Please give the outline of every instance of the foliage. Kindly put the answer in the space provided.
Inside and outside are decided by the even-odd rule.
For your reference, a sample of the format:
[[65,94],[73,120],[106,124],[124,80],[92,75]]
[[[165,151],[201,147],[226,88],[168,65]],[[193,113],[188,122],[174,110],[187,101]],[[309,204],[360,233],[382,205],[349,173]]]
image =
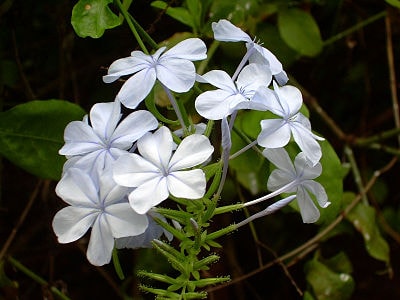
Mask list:
[[[125,28],[130,28],[140,47],[177,43],[184,35],[206,39],[209,48],[207,60],[195,64],[205,72],[226,64],[228,70],[234,70],[242,48],[232,43],[212,43],[211,23],[226,18],[261,40],[289,69],[290,83],[300,88],[304,99],[302,113],[313,120],[313,129],[327,139],[321,143],[323,172],[317,181],[324,186],[331,205],[321,211],[321,217],[315,225],[300,225],[298,214],[291,214],[299,208],[293,203],[267,221],[258,220],[250,224],[251,234],[241,235],[233,224],[248,214],[257,213],[253,208],[243,209],[240,203],[267,192],[268,175],[275,167],[256,149],[251,149],[230,161],[228,179],[220,200],[215,195],[222,176],[222,163],[216,162],[203,168],[208,183],[207,192],[198,202],[171,197],[178,204],[176,208],[163,207],[158,210],[168,221],[156,219],[157,223],[174,236],[174,241],[156,240],[152,242],[153,250],[137,252],[135,261],[140,263],[140,269],[119,284],[122,290],[133,281],[143,291],[157,295],[158,299],[202,299],[218,288],[235,284],[240,275],[231,271],[239,264],[240,272],[250,273],[256,259],[252,247],[256,248],[261,271],[270,252],[262,249],[270,248],[284,256],[276,260],[288,274],[288,266],[297,264],[294,277],[284,277],[285,284],[251,281],[253,297],[266,297],[271,294],[297,296],[296,291],[286,291],[291,281],[300,282],[305,299],[361,299],[363,280],[379,269],[385,275],[379,275],[387,285],[391,284],[393,257],[398,254],[393,241],[399,242],[399,208],[391,197],[398,189],[390,158],[399,156],[398,143],[399,125],[384,113],[391,109],[390,97],[396,103],[395,94],[388,91],[387,69],[396,71],[395,64],[385,60],[386,51],[398,50],[399,45],[384,46],[382,16],[398,25],[393,16],[398,16],[399,0],[385,0],[390,6],[372,5],[359,16],[356,11],[348,13],[350,3],[327,3],[320,1],[300,1],[288,4],[282,1],[204,1],[196,0],[174,1],[144,1],[78,0],[67,14],[77,37],[95,37],[95,41],[72,38],[72,32],[65,35],[59,50],[53,44],[46,47],[56,53],[76,47],[73,54],[80,64],[98,70],[107,61],[94,59],[98,54],[110,60],[133,49]],[[65,76],[71,59],[55,54],[46,55],[39,50],[41,62],[48,62],[42,76],[52,73],[43,82],[34,67],[36,58],[20,62],[27,54],[17,42],[24,32],[7,28],[17,12],[24,11],[27,15],[38,18],[34,24],[40,29],[51,27],[50,21],[45,21],[40,12],[31,9],[35,4],[66,9],[44,0],[33,3],[19,4],[8,1],[0,4],[0,15],[9,21],[0,21],[0,28],[5,29],[0,36],[0,98],[3,109],[0,116],[0,154],[4,159],[3,176],[9,176],[6,170],[18,173],[7,161],[38,178],[60,180],[65,159],[57,153],[63,144],[64,129],[71,120],[81,120],[90,104],[110,94],[110,87],[88,87],[83,68]],[[20,256],[23,262],[27,252],[20,251],[9,224],[1,231],[15,247],[5,243],[0,253],[0,287],[4,292],[22,295],[25,279],[17,276],[6,266],[13,266],[41,285],[46,285],[6,256]],[[232,155],[257,138],[261,120],[275,117],[272,112],[239,111],[232,133]],[[58,59],[66,61],[59,85],[66,99],[78,96],[62,85],[65,78],[70,78],[68,83],[79,87],[87,98],[80,106],[64,100],[36,100],[58,98],[56,88],[45,94],[29,92],[31,84],[37,92],[58,72],[53,69]],[[142,106],[160,116],[159,121],[174,127],[178,124],[169,105],[157,105],[164,92],[147,96]],[[195,93],[176,97],[185,107],[184,121],[197,123],[201,119],[194,111],[194,99],[205,87],[196,83]],[[4,191],[0,212],[14,209],[14,215],[21,210],[23,198],[18,200],[17,211]],[[364,31],[369,43],[380,46],[376,53],[362,52]],[[131,261],[119,250],[123,273],[132,273]],[[380,198],[372,188],[380,176],[385,190],[391,191]],[[384,264],[376,269],[369,267],[367,276],[356,268],[371,262]],[[58,293],[67,297],[68,293],[47,284],[42,293]],[[13,45],[15,56],[4,46],[12,35],[18,37]],[[299,151],[298,146],[292,142],[286,148],[293,159]],[[71,296],[78,293],[62,274]],[[42,272],[42,267],[27,259],[37,272]],[[155,26],[158,32],[147,33],[143,28]],[[398,292],[387,292],[386,298],[399,297]],[[135,298],[135,293],[126,289],[126,298]],[[227,217],[224,213],[240,209],[244,210]],[[9,215],[7,223],[21,225]],[[92,81],[98,80],[99,73],[87,77]],[[362,7],[364,1],[354,1],[353,6]],[[219,298],[232,298],[233,291]],[[34,212],[41,216],[43,205]],[[211,139],[218,140],[219,134],[211,134]],[[380,65],[369,65],[376,58]],[[228,265],[218,264],[219,260],[228,261]],[[167,39],[163,44],[158,40],[160,36]],[[224,245],[227,240],[236,250]],[[245,253],[233,260],[236,252]],[[173,225],[177,222],[185,225],[180,228]],[[346,236],[363,237],[348,240]],[[385,177],[384,172],[390,172],[393,176]],[[48,219],[43,227],[51,227]],[[68,24],[65,16],[60,23]],[[368,58],[362,61],[360,52]],[[52,216],[57,210],[52,205]],[[160,266],[153,265],[160,260]],[[24,244],[27,249],[33,246]]]

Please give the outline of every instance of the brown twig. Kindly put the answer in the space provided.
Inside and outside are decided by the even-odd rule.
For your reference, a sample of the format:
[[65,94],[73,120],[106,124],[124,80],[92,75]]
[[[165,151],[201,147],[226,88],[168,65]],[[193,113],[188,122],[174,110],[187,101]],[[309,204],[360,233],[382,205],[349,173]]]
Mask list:
[[0,261],[1,261],[7,252],[17,233],[19,229],[22,225],[26,218],[38,194],[43,183],[43,180],[39,180],[27,203],[18,220],[16,224],[13,228],[10,234],[2,248],[0,252]]
[[[400,122],[399,109],[397,92],[396,81],[396,77],[394,63],[392,36],[390,13],[388,12],[385,17],[386,37],[386,44],[387,56],[389,72],[389,79],[391,95],[393,112],[395,124],[396,128],[400,128]],[[400,135],[398,135],[398,141],[400,146]]]

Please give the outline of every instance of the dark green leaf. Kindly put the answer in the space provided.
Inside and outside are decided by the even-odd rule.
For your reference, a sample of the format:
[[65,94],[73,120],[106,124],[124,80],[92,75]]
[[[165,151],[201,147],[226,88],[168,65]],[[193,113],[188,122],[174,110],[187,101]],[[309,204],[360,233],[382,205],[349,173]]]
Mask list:
[[386,240],[382,236],[379,230],[378,225],[376,221],[376,213],[374,208],[370,206],[363,203],[358,203],[356,207],[352,209],[346,217],[363,236],[366,248],[369,254],[376,259],[386,262],[388,264],[390,263],[389,246]]
[[385,0],[385,2],[395,7],[400,8],[400,1],[398,0]]
[[354,289],[355,284],[353,279],[351,275],[346,273],[339,273],[335,272],[324,264],[315,259],[313,259],[306,264],[305,269],[306,275],[306,279],[312,288],[313,293],[316,299],[321,300],[343,300],[350,299]]
[[72,12],[71,23],[74,29],[78,36],[83,37],[88,37],[97,38],[101,37],[106,29],[110,29],[120,25],[121,21],[119,17],[111,11],[108,5],[114,1],[111,0],[80,0],[73,8]]
[[152,1],[151,6],[158,8],[163,10],[166,9],[166,14],[170,16],[183,24],[184,24],[192,28],[195,28],[195,24],[193,18],[193,17],[186,8],[180,7],[169,7],[167,3],[163,1]]
[[38,100],[16,106],[8,111],[0,113],[0,154],[15,164],[27,171],[39,177],[58,180],[61,176],[62,168],[65,159],[57,153],[64,143],[63,136],[65,127],[70,121],[81,119],[85,113],[82,108],[70,102],[59,100],[38,101]]
[[315,56],[319,54],[323,47],[323,43],[318,26],[313,17],[308,13],[302,10],[293,7],[292,9],[280,10],[278,14],[278,26],[281,37],[287,44],[289,46],[301,54],[307,56]]

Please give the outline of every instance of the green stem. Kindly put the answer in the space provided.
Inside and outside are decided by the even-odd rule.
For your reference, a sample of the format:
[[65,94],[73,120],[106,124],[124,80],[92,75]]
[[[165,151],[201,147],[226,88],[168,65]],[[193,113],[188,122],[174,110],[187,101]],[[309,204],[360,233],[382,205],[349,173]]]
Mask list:
[[160,47],[158,45],[151,37],[136,20],[131,14],[130,17],[134,25],[138,32],[148,43],[154,50],[156,50]]
[[50,286],[48,282],[44,279],[26,267],[17,260],[9,256],[7,260],[16,268],[22,272],[36,282],[43,286],[48,286],[50,287],[50,291],[61,299],[66,300],[70,300],[70,298],[68,297],[54,286]]
[[369,24],[374,22],[386,16],[386,11],[383,11],[351,27],[346,30],[343,31],[324,41],[324,46],[326,46],[331,44],[341,39],[358,30],[364,27]]
[[364,204],[368,205],[368,200],[363,183],[359,168],[358,167],[354,154],[351,148],[347,145],[344,147],[344,151],[348,159],[351,166],[351,167],[355,182],[361,195],[362,195],[362,200]]
[[122,4],[120,0],[115,0],[115,2],[117,5],[121,13],[124,17],[128,25],[132,32],[140,47],[145,54],[149,55],[149,53],[143,42],[134,25],[126,8]]
[[125,278],[123,271],[121,267],[118,255],[117,249],[114,246],[112,253],[112,259],[114,267],[115,270],[120,280],[124,280]]
[[208,65],[209,62],[214,55],[220,43],[219,41],[214,40],[209,47],[207,53],[207,58],[200,63],[197,69],[197,73],[201,75],[202,74],[203,74]]
[[354,143],[354,145],[362,147],[362,146],[366,146],[374,143],[382,141],[382,140],[390,138],[394,136],[398,136],[400,133],[400,128],[393,128],[395,129],[388,130],[369,137],[363,138],[357,138]]

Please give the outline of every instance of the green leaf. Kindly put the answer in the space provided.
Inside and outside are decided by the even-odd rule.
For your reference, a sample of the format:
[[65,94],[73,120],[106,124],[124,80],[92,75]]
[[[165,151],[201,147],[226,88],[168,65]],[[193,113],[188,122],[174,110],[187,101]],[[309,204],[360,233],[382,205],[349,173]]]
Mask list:
[[195,23],[192,16],[186,8],[180,7],[169,7],[167,3],[163,1],[153,1],[151,4],[152,7],[155,7],[164,10],[166,9],[166,14],[170,16],[176,20],[192,28],[195,28]]
[[72,12],[71,23],[77,35],[81,37],[88,37],[97,38],[101,37],[106,29],[110,29],[119,26],[121,22],[120,18],[115,14],[111,10],[108,5],[114,1],[112,0],[78,0],[80,1],[74,5]]
[[400,8],[400,1],[398,0],[385,0],[385,2],[395,7]]
[[33,174],[42,178],[58,180],[61,175],[63,164],[65,159],[57,153],[64,143],[63,136],[65,127],[70,121],[81,119],[85,113],[82,108],[70,102],[61,100],[51,100],[41,101],[37,100],[18,105],[8,111],[0,113],[0,154],[5,157],[16,165]]
[[305,267],[306,279],[312,288],[313,293],[316,299],[321,300],[345,300],[350,298],[354,290],[355,284],[353,279],[351,275],[346,273],[338,273],[334,271],[316,259],[314,259],[306,263]]
[[302,10],[293,7],[292,9],[280,10],[278,14],[278,26],[281,37],[291,48],[303,55],[312,57],[318,55],[321,51],[323,47],[323,43],[318,26],[312,15]]
[[[239,156],[229,161],[229,167],[235,171],[235,176],[239,183],[240,183],[254,195],[262,191],[266,191],[267,182],[268,176],[267,178],[268,164],[265,158],[251,149],[250,149],[243,153]],[[232,146],[231,153],[234,153],[242,148],[247,145],[235,132],[232,132],[231,139],[232,137]]]
[[356,207],[352,209],[346,217],[363,236],[367,252],[373,257],[378,260],[384,261],[389,265],[390,263],[389,246],[386,240],[382,236],[379,230],[378,225],[376,221],[376,213],[374,208],[370,206],[363,203],[358,203]]
[[322,157],[320,161],[322,168],[322,174],[315,180],[323,185],[328,196],[328,200],[332,203],[328,207],[320,210],[321,216],[318,222],[320,224],[328,224],[332,222],[339,214],[341,210],[342,205],[343,193],[343,179],[345,174],[345,170],[342,165],[338,156],[333,148],[327,140],[320,142],[322,153]]

